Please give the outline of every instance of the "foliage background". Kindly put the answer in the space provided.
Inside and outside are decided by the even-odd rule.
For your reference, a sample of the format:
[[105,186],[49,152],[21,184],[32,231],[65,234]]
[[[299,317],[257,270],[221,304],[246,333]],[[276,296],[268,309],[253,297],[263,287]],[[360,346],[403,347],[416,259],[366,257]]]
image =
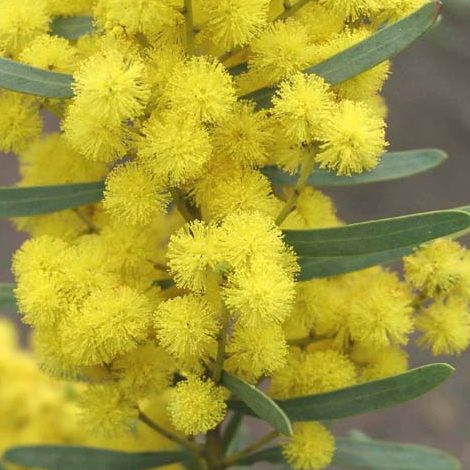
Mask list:
[[[386,86],[385,93],[390,108],[388,138],[393,150],[433,147],[445,149],[451,158],[442,166],[432,172],[399,181],[346,188],[338,188],[328,191],[339,206],[340,214],[350,222],[389,217],[428,210],[444,209],[468,204],[470,188],[470,2],[466,0],[447,1],[448,12],[445,19],[434,32],[395,59],[392,76]],[[380,438],[427,444],[447,450],[461,459],[463,468],[470,468],[470,353],[449,361],[458,368],[455,377],[438,389],[416,401],[392,409],[342,421],[341,428],[359,427],[375,438]],[[22,243],[23,237],[13,231],[8,222],[0,219],[0,283],[11,280],[9,269],[11,254]],[[0,162],[0,185],[11,185],[16,179],[15,159],[2,156]],[[431,361],[426,355],[418,351],[412,351],[413,366]],[[9,313],[15,319],[14,312]]]

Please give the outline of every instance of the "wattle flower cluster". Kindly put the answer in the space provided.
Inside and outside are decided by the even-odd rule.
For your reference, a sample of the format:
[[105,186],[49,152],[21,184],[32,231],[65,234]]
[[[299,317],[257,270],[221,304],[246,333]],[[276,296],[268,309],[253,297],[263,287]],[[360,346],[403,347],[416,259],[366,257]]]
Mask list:
[[[274,188],[262,168],[274,164],[290,174],[318,167],[346,176],[374,169],[385,151],[386,106],[379,94],[390,69],[387,62],[334,87],[304,70],[369,37],[385,22],[393,22],[426,3],[421,0],[319,0],[315,2],[270,0],[84,0],[72,2],[63,0],[0,0],[0,54],[46,70],[74,74],[74,97],[71,101],[36,98],[0,91],[0,150],[18,154],[22,186],[105,181],[104,202],[50,214],[16,219],[15,224],[32,236],[14,256],[13,270],[18,284],[16,294],[23,321],[34,329],[34,351],[44,371],[66,380],[88,382],[78,394],[83,422],[93,431],[116,438],[135,431],[137,422],[149,414],[181,438],[208,433],[220,426],[226,415],[230,392],[221,384],[227,372],[255,385],[266,380],[270,396],[281,399],[321,393],[403,372],[409,367],[405,347],[414,331],[421,333],[417,343],[437,353],[460,353],[470,344],[470,254],[455,242],[440,239],[405,259],[406,279],[379,267],[335,277],[297,282],[299,268],[295,253],[283,240],[283,229],[315,229],[342,225],[331,199],[316,188]],[[322,423],[296,423],[293,436],[284,442],[283,453],[293,468],[319,470],[331,464],[335,449],[334,437]],[[94,30],[75,42],[48,34],[51,16],[93,15]],[[250,92],[277,86],[271,109],[259,109]],[[41,137],[43,109],[57,115],[61,130]]]

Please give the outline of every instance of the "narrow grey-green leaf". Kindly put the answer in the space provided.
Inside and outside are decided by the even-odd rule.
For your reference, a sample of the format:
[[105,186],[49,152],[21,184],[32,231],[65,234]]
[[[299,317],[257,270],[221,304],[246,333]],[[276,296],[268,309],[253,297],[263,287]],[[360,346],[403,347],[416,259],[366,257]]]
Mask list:
[[262,391],[252,385],[247,383],[239,378],[224,372],[222,379],[223,385],[229,389],[234,395],[248,406],[253,412],[257,416],[267,422],[279,432],[285,435],[292,435],[292,427],[288,417],[276,403]]
[[[336,450],[332,464],[347,468],[354,468],[378,470],[457,470],[461,468],[460,463],[452,456],[439,450],[424,446],[377,441],[360,441],[348,438],[338,437],[336,441]],[[245,466],[252,465],[258,462],[265,462],[276,464],[284,462],[281,447],[272,447],[253,454],[240,461],[238,465]]]
[[[410,370],[402,374],[341,389],[332,392],[284,400],[275,401],[292,421],[310,421],[338,419],[360,414],[397,405],[414,399],[430,391],[448,379],[455,370],[449,365],[445,364],[433,364]],[[243,403],[239,401],[232,401],[229,406],[234,410],[253,415],[250,409]]]
[[31,216],[58,211],[99,202],[103,197],[104,185],[101,181],[94,183],[89,183],[45,186],[4,188],[0,188],[0,217],[16,217]]
[[0,308],[16,308],[16,302],[14,294],[15,284],[7,283],[0,283]]
[[[411,15],[380,30],[370,37],[321,63],[304,70],[305,73],[314,74],[322,77],[332,85],[337,85],[354,77],[393,57],[408,47],[422,35],[435,23],[441,8],[440,2],[434,1],[426,4]],[[258,108],[267,108],[271,106],[271,99],[276,92],[276,88],[263,88],[242,97],[244,99],[250,99],[257,103]]]
[[460,463],[452,456],[439,450],[424,446],[377,441],[372,440],[368,441],[360,441],[348,438],[337,438],[336,442],[337,450],[334,459],[334,464],[346,467],[379,470],[377,469],[398,470],[460,470]]
[[[376,169],[356,175],[350,176],[338,176],[333,172],[326,170],[316,168],[309,178],[307,184],[312,186],[319,187],[348,186],[362,184],[382,182],[394,180],[418,174],[432,169],[444,162],[447,156],[443,151],[435,149],[421,149],[416,150],[397,152],[388,152],[383,155],[379,164]],[[291,175],[274,166],[270,166],[262,169],[262,171],[270,180],[274,185],[295,186],[299,175]]]
[[391,262],[408,254],[418,245],[442,237],[462,232],[470,227],[470,214],[463,211],[451,210],[425,213],[353,224],[335,228],[311,230],[288,230],[284,231],[286,243],[292,246],[299,259],[301,270],[300,279],[304,280],[316,277],[324,277],[352,271],[383,263]]
[[86,447],[45,445],[46,446],[22,446],[9,449],[4,453],[4,460],[22,467],[35,468],[47,470],[145,470],[184,461],[188,458],[187,454],[182,452],[152,452],[132,453],[113,451],[102,449]]
[[73,79],[72,75],[54,72],[32,67],[6,58],[0,58],[0,88],[4,88],[12,91],[49,98],[57,98],[64,99],[73,97],[72,85]]
[[59,36],[69,40],[76,40],[85,35],[90,34],[93,30],[93,18],[86,16],[74,16],[72,17],[60,17],[54,18],[51,24],[51,34]]

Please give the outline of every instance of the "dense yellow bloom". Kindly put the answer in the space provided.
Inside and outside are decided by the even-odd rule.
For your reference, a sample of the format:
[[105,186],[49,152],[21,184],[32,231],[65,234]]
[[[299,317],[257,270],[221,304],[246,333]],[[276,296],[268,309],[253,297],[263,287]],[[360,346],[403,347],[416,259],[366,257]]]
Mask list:
[[130,351],[147,338],[151,320],[151,312],[149,302],[145,296],[128,287],[123,286],[116,289],[111,288],[97,289],[86,299],[81,310],[73,314],[69,320],[63,325],[64,351],[76,365],[91,365],[108,363],[118,356]]
[[409,334],[413,331],[413,320],[411,316],[413,311],[411,295],[403,284],[398,280],[397,275],[385,272],[370,273],[370,276],[365,276],[355,289],[360,289],[363,281],[365,295],[360,296],[352,293],[348,310],[345,320],[351,339],[359,344],[378,348],[396,344],[402,345],[407,343]]
[[114,122],[119,122],[126,119],[134,118],[142,114],[150,96],[150,90],[146,80],[146,69],[144,63],[135,57],[127,56],[116,50],[110,50],[95,54],[82,64],[74,76],[74,90],[82,107],[86,107],[90,114]]
[[228,117],[235,103],[235,93],[231,78],[223,66],[216,61],[202,57],[194,57],[184,64],[176,66],[174,71],[169,80],[168,87],[164,90],[163,97],[182,116],[186,119],[191,116],[203,122],[213,123],[218,122]]
[[78,153],[90,160],[101,162],[112,162],[124,156],[127,151],[127,145],[130,139],[129,134],[124,126],[118,121],[112,121],[103,116],[104,115],[91,117],[88,108],[82,105],[79,101],[75,101],[68,109],[65,119],[62,124],[65,138],[73,149]]
[[337,109],[329,115],[322,125],[320,151],[316,156],[316,160],[322,168],[334,169],[339,175],[348,175],[370,170],[376,167],[387,145],[385,138],[385,124],[383,120],[375,115],[369,107],[362,103],[344,100]]
[[189,295],[182,297],[176,297],[160,304],[155,314],[155,325],[157,338],[161,346],[178,361],[189,366],[197,363],[200,359],[205,360],[215,351],[216,341],[219,325],[216,314],[204,299],[193,295]]
[[191,377],[178,383],[173,392],[168,405],[168,410],[172,424],[174,425],[176,429],[188,435],[195,435],[206,432],[215,427],[223,420],[226,412],[226,405],[224,401],[225,393],[222,388],[218,387],[210,380],[204,381],[195,377]]
[[17,57],[26,45],[37,36],[48,32],[50,19],[47,12],[47,5],[45,0],[33,0],[26,2],[19,2],[15,0],[2,0],[1,5],[2,13],[0,16],[0,50],[4,50],[5,55]]
[[177,113],[165,114],[155,113],[145,124],[143,128],[144,138],[138,141],[138,159],[155,175],[158,180],[170,185],[181,185],[201,176],[204,167],[213,152],[208,133],[200,123],[188,116],[182,111]]
[[411,255],[404,259],[404,264],[406,279],[413,287],[421,291],[426,295],[430,297],[435,297],[441,294],[453,294],[467,298],[470,296],[470,252],[457,242],[447,239],[439,239],[426,245]]
[[283,445],[283,454],[289,464],[296,470],[320,470],[325,468],[331,463],[335,450],[335,445],[334,438],[331,434],[322,424],[315,422],[309,423],[298,423],[294,425],[294,433],[288,442]]
[[93,5],[95,3],[94,0],[75,0],[72,2],[64,2],[61,0],[47,0],[48,10],[53,16],[59,16],[61,15],[66,16],[70,15],[91,14]]
[[469,347],[470,341],[470,314],[466,303],[458,299],[452,299],[446,302],[439,300],[421,313],[416,320],[416,329],[423,334],[417,340],[419,345],[430,349],[434,355],[449,354],[459,354]]
[[259,73],[263,75],[265,80],[270,84],[275,83],[287,77],[293,73],[303,70],[315,62],[316,49],[311,42],[307,28],[301,23],[295,20],[289,20],[285,22],[278,22],[265,29],[258,37],[253,40],[250,46],[252,53],[250,57],[249,66]]
[[376,19],[377,23],[380,23],[384,21],[391,22],[398,20],[412,13],[419,8],[428,2],[428,0],[387,0],[382,7],[382,10]]
[[320,4],[312,2],[308,4],[298,12],[297,17],[298,21],[303,25],[306,30],[309,40],[316,43],[325,41],[335,34],[339,33],[344,28],[344,20],[343,15],[337,15],[323,8]]
[[167,251],[168,265],[173,278],[178,286],[182,288],[188,288],[196,292],[203,292],[206,288],[209,271],[215,264],[217,260],[215,241],[215,227],[210,225],[208,226],[198,220],[186,225],[177,232],[171,236]]
[[42,123],[39,114],[39,109],[37,100],[29,96],[2,90],[0,92],[0,151],[7,153],[9,152],[18,153],[25,149],[30,142],[39,136],[42,128]]
[[45,34],[36,37],[22,52],[19,57],[20,61],[38,68],[42,68],[47,70],[65,73],[70,73],[74,71],[78,63],[78,53],[76,49],[72,47],[68,41],[62,38]]
[[230,356],[225,363],[227,370],[240,376],[253,383],[257,381],[262,375],[270,375],[285,365],[288,351],[287,345],[282,328],[274,324],[266,326],[262,329],[252,328],[245,328],[238,325],[235,329],[228,345],[227,350]]
[[35,186],[72,183],[93,182],[101,180],[106,172],[106,166],[102,163],[84,160],[70,146],[62,134],[56,133],[52,133],[32,142],[19,156],[21,178],[20,186]]
[[281,83],[278,93],[273,100],[274,107],[273,112],[274,116],[281,121],[287,137],[298,143],[308,143],[319,137],[319,132],[324,122],[332,112],[333,104],[333,97],[329,87],[322,78],[312,75],[306,75],[299,73],[294,75],[289,79]]
[[162,349],[151,343],[147,343],[116,359],[112,365],[112,369],[119,381],[119,389],[122,390],[124,395],[130,397],[143,398],[156,393],[160,393],[170,386],[176,367],[171,359],[166,352]]
[[320,5],[333,14],[344,17],[345,19],[356,20],[363,16],[368,16],[378,11],[382,4],[376,0],[320,0]]
[[308,186],[301,192],[297,202],[295,210],[291,213],[283,224],[283,228],[288,229],[297,230],[309,228],[321,228],[332,227],[338,225],[338,220],[335,207],[331,198],[320,191]]
[[105,210],[109,212],[117,220],[127,224],[136,225],[148,225],[160,213],[164,213],[169,200],[169,196],[158,184],[156,180],[149,170],[134,162],[131,162],[117,167],[109,174],[106,180],[106,185],[103,202]]
[[271,393],[277,398],[287,398],[327,392],[355,384],[356,382],[356,368],[349,358],[340,352],[330,349],[308,352],[304,352],[296,349],[292,349],[289,355],[286,366],[274,374],[272,378],[271,389]]
[[229,309],[234,312],[239,320],[248,327],[253,327],[273,322],[282,323],[290,314],[294,304],[295,295],[294,280],[282,268],[260,257],[252,259],[249,267],[240,268],[230,275],[228,287],[224,288],[224,298]]
[[254,167],[261,166],[267,163],[269,158],[270,147],[273,141],[273,136],[270,124],[264,113],[258,112],[254,112],[254,104],[247,102],[240,102],[234,109],[230,116],[216,127],[212,135],[211,141],[214,147],[214,152],[218,155],[222,155],[245,166]]
[[99,24],[110,31],[117,27],[122,29],[128,33],[134,35],[141,33],[150,38],[156,36],[172,18],[177,12],[175,8],[179,5],[179,2],[172,0],[136,0],[130,3],[126,0],[99,0],[95,8],[95,16]]
[[138,412],[135,405],[122,396],[117,387],[109,385],[103,386],[94,386],[87,389],[80,397],[80,404],[82,412],[82,422],[85,427],[95,434],[101,435],[105,437],[116,437],[125,434],[130,431],[138,416]]
[[355,363],[360,366],[360,379],[365,382],[378,379],[396,375],[405,372],[408,368],[408,356],[405,351],[397,347],[389,347],[379,348],[358,346],[354,348],[351,356]]
[[199,181],[196,185],[194,190],[196,201],[201,208],[204,216],[210,220],[219,221],[232,214],[241,211],[247,212],[256,211],[272,217],[277,211],[278,206],[272,192],[271,185],[267,177],[256,170],[236,165],[232,166],[225,164],[219,173],[215,171]]
[[207,0],[203,2],[203,9],[207,18],[207,22],[205,26],[213,41],[223,50],[231,49],[236,46],[245,44],[266,25],[268,17],[269,6],[270,0]]

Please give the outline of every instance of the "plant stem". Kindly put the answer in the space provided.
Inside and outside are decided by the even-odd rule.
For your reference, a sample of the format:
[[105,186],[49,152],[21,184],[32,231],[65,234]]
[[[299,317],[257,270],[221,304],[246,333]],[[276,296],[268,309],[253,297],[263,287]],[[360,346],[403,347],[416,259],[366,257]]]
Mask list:
[[194,208],[190,207],[183,193],[180,189],[176,188],[171,188],[170,191],[173,200],[178,210],[187,222],[190,222],[198,218],[198,215],[195,213]]
[[222,463],[224,468],[231,466],[235,464],[240,460],[245,457],[249,456],[249,455],[263,447],[274,439],[280,435],[277,431],[273,431],[268,434],[262,437],[249,446],[243,450],[237,453],[233,454],[225,459],[224,459]]
[[243,414],[234,411],[228,423],[223,436],[221,444],[223,454],[226,454],[229,449],[231,444],[239,429],[243,419]]
[[314,162],[315,152],[311,152],[306,152],[306,153],[302,162],[300,174],[292,195],[290,197],[286,202],[284,207],[278,216],[275,223],[279,226],[283,225],[282,224],[290,214],[296,207],[298,199],[302,191],[305,187],[314,167]]
[[139,411],[139,420],[146,424],[150,428],[163,436],[168,439],[176,443],[190,451],[198,456],[202,453],[200,447],[196,444],[188,441],[184,439],[161,427],[140,410]]
[[228,311],[224,305],[222,313],[222,327],[219,334],[217,354],[213,372],[212,379],[216,384],[220,383],[222,376],[225,354],[227,340],[227,336],[229,325],[229,321],[230,317]]
[[190,56],[194,53],[195,37],[194,22],[193,7],[192,0],[184,0],[184,8],[186,32],[187,46],[187,51]]
[[277,21],[286,19],[292,16],[311,1],[312,0],[299,0],[296,4],[292,5],[289,1],[285,1],[284,4],[284,12],[277,17],[276,17],[274,21]]

